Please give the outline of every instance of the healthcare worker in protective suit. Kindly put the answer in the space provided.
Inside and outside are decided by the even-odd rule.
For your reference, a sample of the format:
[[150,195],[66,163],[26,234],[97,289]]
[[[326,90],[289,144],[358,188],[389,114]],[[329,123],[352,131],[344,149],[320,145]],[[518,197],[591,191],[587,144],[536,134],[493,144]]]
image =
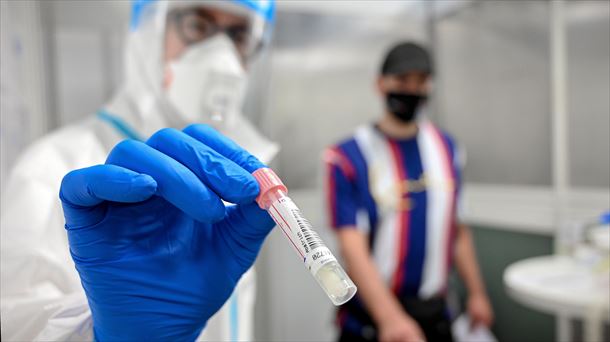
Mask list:
[[[240,113],[245,86],[247,65],[268,39],[275,6],[272,1],[165,1],[135,0],[132,7],[132,15],[126,50],[126,81],[111,101],[92,117],[62,129],[32,144],[16,164],[3,192],[1,254],[1,310],[2,340],[75,340],[96,339],[193,339],[198,336],[210,340],[251,340],[255,289],[254,273],[250,268],[264,237],[273,225],[268,216],[251,203],[259,190],[249,173],[272,159],[278,147],[260,135]],[[225,207],[221,199],[238,205]],[[159,227],[173,230],[158,232]]]

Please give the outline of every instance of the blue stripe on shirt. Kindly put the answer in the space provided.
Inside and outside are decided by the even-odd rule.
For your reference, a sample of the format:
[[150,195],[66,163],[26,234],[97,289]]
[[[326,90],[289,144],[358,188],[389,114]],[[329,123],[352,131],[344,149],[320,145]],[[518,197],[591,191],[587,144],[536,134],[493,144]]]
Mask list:
[[[401,294],[408,296],[416,296],[422,281],[424,260],[426,251],[426,220],[427,200],[425,191],[411,191],[416,189],[410,189],[408,195],[411,207],[408,213],[409,217],[409,221],[408,242],[407,251],[402,267],[404,271],[403,274]],[[410,184],[414,184],[421,179],[423,172],[423,167],[417,139],[398,141],[399,148]]]
[[359,207],[352,209],[355,211],[362,209],[367,211],[370,231],[369,232],[369,242],[371,247],[373,246],[377,223],[378,223],[378,215],[375,202],[370,192],[368,182],[369,178],[368,173],[368,167],[363,155],[355,139],[351,138],[339,144],[338,148],[350,161],[355,170],[356,175],[355,184],[357,192],[358,202]]

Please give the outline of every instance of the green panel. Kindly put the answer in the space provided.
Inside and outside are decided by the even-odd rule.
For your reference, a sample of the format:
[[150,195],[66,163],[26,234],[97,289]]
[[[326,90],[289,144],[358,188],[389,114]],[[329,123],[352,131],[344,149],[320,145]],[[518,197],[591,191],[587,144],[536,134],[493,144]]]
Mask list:
[[[472,227],[478,259],[490,298],[494,309],[496,320],[492,330],[499,341],[539,342],[550,341],[555,341],[555,317],[532,310],[516,302],[508,296],[503,283],[503,272],[512,263],[526,258],[551,254],[553,247],[553,241],[552,237],[480,227]],[[460,283],[460,292],[464,294],[463,288]]]

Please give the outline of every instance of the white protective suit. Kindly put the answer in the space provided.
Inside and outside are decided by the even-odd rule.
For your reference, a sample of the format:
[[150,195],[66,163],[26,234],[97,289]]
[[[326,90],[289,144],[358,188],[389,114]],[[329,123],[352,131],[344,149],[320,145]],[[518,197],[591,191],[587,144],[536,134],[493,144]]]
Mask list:
[[[183,128],[187,124],[169,102],[162,88],[162,58],[165,18],[169,5],[161,1],[145,1],[145,14],[140,17],[137,31],[132,28],[128,38],[126,56],[126,79],[124,85],[98,115],[92,116],[83,121],[59,130],[39,140],[29,147],[17,162],[3,190],[1,218],[1,323],[2,341],[45,340],[92,340],[92,321],[86,298],[69,252],[62,211],[58,195],[62,177],[71,170],[104,163],[111,148],[131,134],[145,138],[163,127]],[[217,314],[210,319],[200,338],[208,340],[251,340],[255,289],[254,271],[250,270],[241,279],[233,296]],[[224,122],[219,129],[264,162],[269,162],[279,148],[260,135],[253,126],[240,114],[232,113],[231,119]]]

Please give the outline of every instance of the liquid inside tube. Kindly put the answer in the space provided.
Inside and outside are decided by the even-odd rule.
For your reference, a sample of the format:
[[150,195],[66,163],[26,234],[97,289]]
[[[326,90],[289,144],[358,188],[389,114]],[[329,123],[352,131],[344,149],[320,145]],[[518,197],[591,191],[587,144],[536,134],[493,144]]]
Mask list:
[[354,284],[339,264],[335,261],[327,264],[318,270],[315,276],[314,276],[329,298],[330,298],[334,305],[341,305],[347,302],[354,296],[357,290]]

